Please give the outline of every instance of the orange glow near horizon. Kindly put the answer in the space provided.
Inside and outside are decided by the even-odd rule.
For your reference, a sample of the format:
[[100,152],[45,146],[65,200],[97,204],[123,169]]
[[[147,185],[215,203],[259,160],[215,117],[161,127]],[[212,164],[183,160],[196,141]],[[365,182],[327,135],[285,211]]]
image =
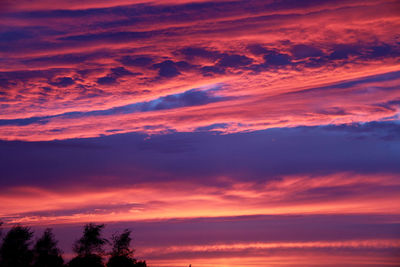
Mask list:
[[[21,223],[31,225],[78,223],[82,223],[90,221],[107,222],[139,220],[153,220],[177,218],[217,217],[269,214],[273,215],[284,214],[374,214],[400,214],[400,210],[397,204],[400,200],[400,196],[396,193],[390,194],[370,193],[366,194],[355,191],[353,195],[326,199],[320,199],[317,203],[307,198],[296,200],[296,196],[308,191],[326,187],[346,187],[351,186],[355,188],[360,185],[376,186],[399,186],[395,176],[386,175],[374,176],[363,176],[344,173],[325,177],[287,177],[279,181],[270,182],[261,187],[257,187],[250,183],[234,183],[222,192],[219,188],[180,183],[177,190],[175,183],[165,183],[137,185],[132,188],[114,188],[82,192],[77,192],[73,189],[59,192],[54,192],[37,188],[13,188],[0,195],[0,201],[6,205],[0,210],[1,217],[8,218],[5,222],[9,224]],[[71,210],[71,215],[50,215],[65,210]],[[97,207],[98,203],[107,203],[101,207]],[[45,212],[49,215],[33,215]],[[29,207],[24,203],[30,203]]]
[[287,267],[292,266],[300,266],[304,267],[311,266],[339,266],[343,264],[347,264],[347,266],[356,266],[360,267],[369,265],[390,266],[398,266],[398,262],[397,258],[391,259],[391,260],[386,257],[367,256],[362,254],[356,256],[354,255],[350,256],[342,255],[332,255],[332,253],[319,253],[313,252],[300,255],[266,256],[264,257],[260,256],[252,257],[243,256],[237,257],[223,257],[207,259],[191,259],[169,260],[155,260],[148,262],[154,266],[165,267],[186,267],[190,262],[192,266],[203,267],[213,267],[217,266],[220,267],[243,266],[243,262],[245,262],[246,266],[283,266]]

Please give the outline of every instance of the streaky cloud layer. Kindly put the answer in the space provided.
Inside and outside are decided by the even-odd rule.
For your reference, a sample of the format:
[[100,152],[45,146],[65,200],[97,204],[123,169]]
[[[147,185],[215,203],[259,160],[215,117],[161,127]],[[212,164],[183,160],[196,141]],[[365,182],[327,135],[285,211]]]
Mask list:
[[[13,188],[1,196],[1,201],[7,206],[2,211],[2,217],[5,222],[13,224],[18,223],[33,224],[68,223],[85,222],[91,220],[107,222],[112,221],[121,221],[157,219],[232,216],[267,214],[317,214],[330,213],[351,214],[360,213],[381,214],[399,214],[399,209],[397,204],[400,200],[399,193],[400,183],[392,176],[379,178],[346,174],[339,174],[326,177],[283,177],[281,181],[267,182],[263,185],[252,183],[228,183],[224,186],[203,186],[195,184],[154,183],[147,185],[136,185],[131,188],[111,189],[81,192],[72,191],[60,193],[42,190],[38,188],[22,187]],[[24,203],[31,203],[28,208]]]
[[[74,1],[47,9],[48,2],[39,0],[36,4],[6,3],[10,7],[2,10],[0,79],[0,139],[33,141],[89,137],[130,132],[157,134],[172,131],[196,131],[212,125],[225,125],[218,130],[224,133],[250,131],[279,127],[306,126],[392,120],[398,120],[399,82],[399,37],[395,33],[399,25],[397,1],[349,1],[293,3],[289,1],[223,1],[214,3],[203,1],[176,1],[157,3],[142,1],[117,1],[113,5],[103,2],[96,3],[89,1],[78,10]],[[138,107],[158,100],[168,100],[168,96],[184,96],[196,88],[221,86],[218,97],[227,101],[208,100],[170,104],[167,110]],[[120,109],[137,106],[136,112],[127,112]]]

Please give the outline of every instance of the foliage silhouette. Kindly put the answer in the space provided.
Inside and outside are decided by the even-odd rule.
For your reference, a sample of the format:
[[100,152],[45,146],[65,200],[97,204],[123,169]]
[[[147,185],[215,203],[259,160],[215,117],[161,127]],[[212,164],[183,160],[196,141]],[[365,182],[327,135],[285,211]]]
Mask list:
[[125,229],[123,233],[119,235],[114,234],[112,238],[113,244],[112,252],[110,254],[111,256],[107,264],[107,267],[145,267],[147,266],[145,261],[137,261],[133,256],[134,250],[130,248],[131,236],[130,238],[131,230]]
[[136,262],[136,263],[135,267],[147,267],[146,261],[140,261]]
[[113,242],[113,248],[111,254],[111,256],[119,256],[132,257],[134,252],[134,250],[129,248],[130,244],[131,240],[132,240],[130,236],[131,235],[131,231],[127,229],[125,229],[123,233],[119,235],[114,234],[112,238]]
[[104,224],[97,224],[89,223],[84,226],[84,231],[83,235],[80,239],[75,242],[73,249],[78,255],[70,261],[69,264],[70,267],[102,267],[104,266],[102,258],[104,254],[103,246],[109,241],[101,237],[101,232],[104,227]]
[[[17,226],[12,227],[5,236],[0,247],[0,267],[147,267],[146,261],[137,261],[134,257],[134,250],[130,248],[131,239],[131,231],[127,229],[120,234],[114,234],[112,237],[112,251],[106,254],[103,249],[104,245],[110,242],[101,236],[105,224],[95,224],[92,223],[84,225],[83,236],[74,243],[73,250],[77,255],[66,266],[62,257],[62,252],[57,246],[58,241],[56,240],[52,231],[50,228],[46,229],[40,238],[35,243],[32,249],[30,247],[33,233],[29,227]],[[103,262],[103,257],[107,255],[110,256],[106,266]],[[0,236],[2,230],[0,227]]]
[[103,261],[101,256],[100,255],[92,254],[88,254],[84,256],[78,256],[74,258],[70,261],[68,266],[71,267],[104,267]]
[[82,237],[75,242],[73,250],[79,255],[77,256],[82,256],[91,255],[96,253],[100,254],[104,254],[103,246],[109,241],[101,237],[101,232],[104,227],[104,223],[98,225],[91,223],[84,225],[84,232]]
[[15,226],[10,229],[4,238],[2,245],[0,249],[0,267],[30,267],[33,257],[33,253],[29,248],[31,239],[34,233],[27,227]]
[[33,267],[62,267],[64,262],[61,254],[61,250],[57,246],[57,242],[55,239],[51,229],[47,228],[44,232],[41,238],[37,240],[37,241],[33,249]]

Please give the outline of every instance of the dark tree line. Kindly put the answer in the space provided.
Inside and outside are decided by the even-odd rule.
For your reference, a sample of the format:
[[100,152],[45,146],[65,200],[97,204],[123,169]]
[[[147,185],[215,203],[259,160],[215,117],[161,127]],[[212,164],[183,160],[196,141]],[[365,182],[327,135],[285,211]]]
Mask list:
[[[33,233],[29,227],[19,226],[15,226],[8,231],[3,238],[0,248],[0,267],[147,267],[146,261],[137,261],[134,257],[134,250],[130,248],[131,238],[131,231],[127,229],[120,234],[114,234],[111,239],[111,242],[101,236],[105,224],[94,224],[90,223],[85,225],[82,237],[74,243],[73,250],[77,255],[67,263],[65,263],[62,256],[62,252],[57,246],[57,241],[51,229],[46,229],[41,237],[34,242],[32,241]],[[112,251],[106,252],[103,247],[107,244],[112,244]]]

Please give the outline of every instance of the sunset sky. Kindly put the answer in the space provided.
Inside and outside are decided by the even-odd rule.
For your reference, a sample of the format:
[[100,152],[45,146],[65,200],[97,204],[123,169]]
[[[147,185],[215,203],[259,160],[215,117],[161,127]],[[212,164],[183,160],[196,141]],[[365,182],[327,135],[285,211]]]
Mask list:
[[153,267],[192,267],[335,266],[399,266],[400,256],[400,2],[396,0],[303,1],[287,0],[164,0],[63,0],[6,0],[0,2],[0,220],[5,228],[18,224],[28,225],[38,232],[47,227],[52,227],[67,258],[73,257],[71,245],[80,236],[82,225],[88,222],[106,223],[106,237],[127,227],[133,230],[135,255]]

